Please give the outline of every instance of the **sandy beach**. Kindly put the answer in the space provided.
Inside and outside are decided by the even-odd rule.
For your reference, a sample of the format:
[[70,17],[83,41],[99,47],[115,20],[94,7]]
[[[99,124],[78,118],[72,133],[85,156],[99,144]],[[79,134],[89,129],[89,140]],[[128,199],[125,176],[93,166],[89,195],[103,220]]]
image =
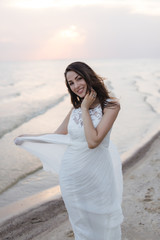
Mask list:
[[[123,206],[124,220],[122,227],[122,240],[156,240],[160,239],[160,231],[159,227],[160,221],[160,187],[159,183],[160,179],[160,172],[159,168],[160,158],[160,134],[157,134],[153,140],[127,162],[123,164],[124,182]],[[58,192],[50,199],[46,198],[44,202],[40,200],[39,204],[34,205],[34,208],[29,206],[27,210],[27,201],[26,199],[24,211],[17,210],[17,216],[12,215],[12,217],[6,221],[1,221],[1,234],[0,239],[17,240],[27,240],[31,239],[36,240],[68,240],[74,239],[73,233],[69,222],[67,213],[62,200]],[[21,201],[19,207],[23,205]]]
[[124,184],[123,205],[124,221],[122,225],[123,240],[156,240],[160,239],[160,184],[159,185],[160,179],[160,147],[160,133],[157,137],[145,152],[141,152],[141,153],[137,159],[138,161],[129,168],[129,166],[125,171],[124,167]]

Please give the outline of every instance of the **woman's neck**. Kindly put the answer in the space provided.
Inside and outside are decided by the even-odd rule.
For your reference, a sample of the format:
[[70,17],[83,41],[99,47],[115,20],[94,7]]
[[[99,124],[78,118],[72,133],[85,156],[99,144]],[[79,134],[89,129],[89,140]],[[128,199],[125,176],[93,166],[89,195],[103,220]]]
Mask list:
[[99,105],[100,102],[98,98],[96,98],[94,102],[91,104],[90,109],[92,109],[96,107],[98,105]]

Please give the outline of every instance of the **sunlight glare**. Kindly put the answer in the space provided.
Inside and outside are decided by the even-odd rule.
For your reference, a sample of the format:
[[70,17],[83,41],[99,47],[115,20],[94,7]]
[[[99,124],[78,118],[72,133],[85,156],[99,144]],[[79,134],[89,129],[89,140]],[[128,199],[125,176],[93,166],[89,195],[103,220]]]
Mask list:
[[76,31],[76,26],[73,25],[71,26],[67,29],[61,31],[61,36],[65,38],[65,37],[70,38],[74,38],[78,37],[79,34],[77,30]]
[[74,25],[72,25],[67,28],[59,30],[56,33],[55,31],[51,37],[46,41],[42,47],[38,52],[34,53],[34,58],[39,59],[52,59],[53,57],[57,59],[64,58],[68,58],[80,56],[85,56],[85,53],[81,50],[84,48],[85,40],[86,40],[85,33],[83,29],[78,29],[78,27]]

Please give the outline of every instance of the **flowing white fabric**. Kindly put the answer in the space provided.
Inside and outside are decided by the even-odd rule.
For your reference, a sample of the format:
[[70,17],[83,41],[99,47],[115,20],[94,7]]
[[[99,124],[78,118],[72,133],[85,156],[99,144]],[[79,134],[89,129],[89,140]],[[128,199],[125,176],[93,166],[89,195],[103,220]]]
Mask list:
[[[59,174],[59,178],[61,191],[69,216],[70,221],[75,235],[75,240],[121,240],[121,232],[120,225],[123,220],[123,216],[121,207],[123,184],[121,162],[119,155],[115,147],[110,140],[111,129],[99,146],[93,149],[89,149],[85,137],[83,125],[81,108],[72,110],[68,126],[68,135],[52,134],[48,134],[37,136],[26,136],[18,137],[15,141],[16,144],[21,144],[20,146],[40,158],[41,161],[45,170],[55,172]],[[102,117],[102,112],[101,107],[99,104],[96,108],[89,110],[94,127],[96,128]]]

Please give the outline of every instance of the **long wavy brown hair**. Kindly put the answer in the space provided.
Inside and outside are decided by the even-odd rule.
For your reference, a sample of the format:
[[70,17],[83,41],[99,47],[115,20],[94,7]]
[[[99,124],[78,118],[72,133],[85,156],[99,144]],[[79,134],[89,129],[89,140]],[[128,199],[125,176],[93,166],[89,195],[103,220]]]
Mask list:
[[[91,67],[89,67],[86,63],[82,62],[74,62],[67,66],[67,67],[64,74],[65,76],[65,82],[71,97],[71,101],[75,109],[80,107],[83,100],[83,98],[81,98],[74,93],[71,89],[68,83],[66,75],[67,75],[67,72],[72,71],[76,72],[76,73],[84,79],[87,85],[87,89],[90,93],[92,87],[96,92],[102,108],[102,110],[106,107],[112,107],[116,105],[117,105],[117,103],[116,98],[110,96],[109,92],[104,84],[104,78],[96,74]],[[112,101],[105,101],[109,99],[112,99]]]

